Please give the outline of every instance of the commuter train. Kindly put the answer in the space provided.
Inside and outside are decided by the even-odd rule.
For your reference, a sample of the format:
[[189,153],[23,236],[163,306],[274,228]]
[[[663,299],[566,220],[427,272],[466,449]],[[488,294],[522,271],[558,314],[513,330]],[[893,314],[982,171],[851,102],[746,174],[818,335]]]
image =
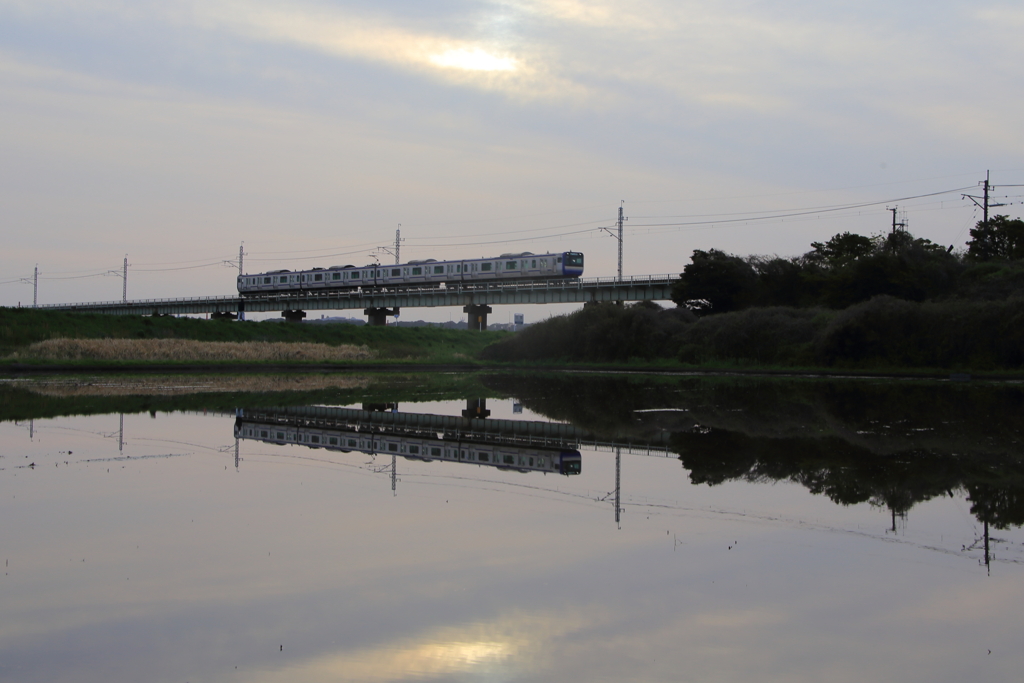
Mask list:
[[237,439],[249,439],[275,445],[291,444],[342,452],[355,451],[371,455],[396,455],[411,460],[456,462],[524,472],[538,472],[576,475],[581,473],[581,453],[575,449],[552,449],[448,439],[348,429],[324,426],[299,426],[249,419],[240,415],[236,420],[234,432]]
[[540,280],[581,277],[584,266],[584,255],[579,252],[537,254],[523,252],[514,254],[509,253],[493,258],[447,261],[429,259],[396,265],[338,266],[300,271],[277,270],[264,273],[239,275],[237,281],[237,290],[243,297],[285,292],[312,292],[326,290],[352,290],[360,288],[385,288],[428,284],[449,284]]

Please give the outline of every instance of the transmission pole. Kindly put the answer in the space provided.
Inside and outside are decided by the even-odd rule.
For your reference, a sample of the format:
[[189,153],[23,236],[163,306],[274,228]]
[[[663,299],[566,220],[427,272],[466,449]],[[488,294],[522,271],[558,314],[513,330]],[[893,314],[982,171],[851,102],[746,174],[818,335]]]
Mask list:
[[617,223],[618,227],[618,279],[621,283],[623,276],[623,207],[624,199],[620,204],[618,211],[618,219]]
[[33,308],[37,307],[38,281],[38,265],[37,263],[34,270],[33,287],[34,290],[33,295]]
[[970,199],[974,204],[983,209],[983,223],[987,225],[989,218],[989,207],[1006,206],[1002,203],[990,203],[990,191],[993,187],[990,183],[990,171],[986,171],[986,179],[980,183],[983,187],[983,193],[982,197],[978,197],[966,194],[962,195],[962,198]]
[[122,300],[125,304],[127,300],[126,292],[127,294],[127,271],[128,265],[127,254],[125,254],[123,266],[123,298]]
[[238,272],[239,276],[243,276],[243,269],[244,247],[244,242],[242,242],[239,249],[238,266]]
[[599,229],[607,233],[614,238],[618,240],[618,281],[622,281],[623,277],[623,223],[629,219],[623,216],[623,208],[624,200],[622,200],[618,209],[617,228],[617,232],[613,232],[610,228],[601,226]]
[[[398,224],[398,228],[396,232],[395,240],[393,250],[391,247],[383,246],[375,248],[377,253],[387,253],[393,255],[395,259],[395,265],[401,264],[400,257],[400,245],[405,240],[401,238],[400,231],[401,224]],[[370,255],[377,259],[376,253]]]

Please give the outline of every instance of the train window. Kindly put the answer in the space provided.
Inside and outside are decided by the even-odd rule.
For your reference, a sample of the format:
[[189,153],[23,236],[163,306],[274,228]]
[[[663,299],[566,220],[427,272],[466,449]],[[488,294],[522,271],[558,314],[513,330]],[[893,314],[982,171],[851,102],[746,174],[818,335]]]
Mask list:
[[490,263],[484,263],[480,264],[480,270],[483,271],[491,271],[492,269],[492,264]]
[[288,277],[286,276],[281,276],[280,279],[280,283],[287,283],[288,281]]
[[419,454],[420,450],[419,446],[415,445],[409,445],[408,450],[409,454]]
[[387,444],[388,448],[388,451],[392,451],[393,452],[398,450],[398,444],[394,443],[389,443]]
[[396,268],[391,270],[391,274],[393,277],[397,277],[401,275],[401,270]]
[[477,457],[478,455],[478,461],[483,462],[489,462],[489,454],[484,452],[478,452]]
[[569,253],[566,260],[568,265],[575,266],[583,266],[583,254],[579,253]]
[[358,447],[358,441],[354,439],[348,439],[347,444],[350,447]]
[[382,271],[378,270],[376,272],[376,277],[382,277]]
[[534,458],[535,457],[531,456],[529,458],[529,466],[534,466]]
[[314,435],[310,437],[310,442],[319,444],[320,442],[320,437],[315,435]]
[[304,282],[306,281],[306,276],[304,275],[302,276],[301,277],[301,281]]
[[422,268],[420,267],[413,267],[412,270],[412,275],[422,275]]
[[537,267],[537,260],[535,259],[532,260],[531,268],[536,269]]
[[503,463],[506,464],[514,465],[515,463],[515,457],[511,455],[507,455],[503,456]]
[[444,266],[434,266],[434,273],[437,274],[442,274],[446,271],[445,270]]
[[260,433],[260,437],[263,438],[269,438],[269,434],[268,431],[261,430]]
[[285,437],[284,433],[282,432],[277,432],[276,434],[276,438],[279,439],[283,440]]
[[440,456],[441,454],[441,449],[437,447],[431,447],[430,450],[430,454],[433,456]]
[[555,262],[559,264],[562,263],[562,257],[557,257]]
[[341,273],[338,273],[336,272],[332,274],[332,279],[335,280],[339,280],[341,277]]
[[324,279],[323,278],[322,274],[315,274],[314,277],[314,281],[321,281]]
[[328,437],[328,445],[338,445],[339,441],[337,437]]
[[272,278],[270,277],[265,277],[264,280],[264,284],[270,284],[272,280]]
[[541,267],[543,268],[547,268],[548,264],[547,259],[541,259]]
[[461,272],[461,264],[460,264],[456,266],[456,272]]
[[517,262],[515,261],[509,261],[507,262],[506,263],[506,270],[515,270],[517,267]]

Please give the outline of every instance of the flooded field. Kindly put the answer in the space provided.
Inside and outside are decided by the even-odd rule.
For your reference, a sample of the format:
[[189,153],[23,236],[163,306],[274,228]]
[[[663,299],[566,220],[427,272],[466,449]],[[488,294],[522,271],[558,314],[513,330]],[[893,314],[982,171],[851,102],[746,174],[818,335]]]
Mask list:
[[1024,386],[998,383],[551,374],[491,375],[391,375],[355,376],[64,378],[0,381],[0,614],[0,681],[247,681],[910,681],[1019,680],[1024,603]]

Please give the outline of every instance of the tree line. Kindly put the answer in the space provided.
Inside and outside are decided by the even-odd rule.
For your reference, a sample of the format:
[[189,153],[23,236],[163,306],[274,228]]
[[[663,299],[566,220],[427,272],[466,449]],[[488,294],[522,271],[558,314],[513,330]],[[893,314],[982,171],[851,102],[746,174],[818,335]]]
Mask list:
[[820,307],[839,309],[882,295],[913,301],[938,300],[952,298],[994,300],[1024,293],[1024,220],[997,216],[974,226],[966,251],[955,251],[901,230],[873,237],[844,232],[823,243],[811,243],[812,250],[798,257],[758,256],[741,257],[715,249],[695,250],[672,292],[673,302],[702,314],[724,313],[757,306]]
[[481,358],[500,361],[552,360],[578,362],[612,362],[669,360],[689,364],[827,367],[876,369],[945,368],[956,370],[991,370],[1024,368],[1024,220],[999,216],[975,225],[966,249],[958,252],[902,231],[872,238],[843,232],[822,243],[811,243],[812,251],[794,258],[732,255],[718,250],[696,250],[671,292],[676,308],[664,309],[651,301],[623,307],[613,304],[590,305],[575,313],[552,318],[482,350]]

